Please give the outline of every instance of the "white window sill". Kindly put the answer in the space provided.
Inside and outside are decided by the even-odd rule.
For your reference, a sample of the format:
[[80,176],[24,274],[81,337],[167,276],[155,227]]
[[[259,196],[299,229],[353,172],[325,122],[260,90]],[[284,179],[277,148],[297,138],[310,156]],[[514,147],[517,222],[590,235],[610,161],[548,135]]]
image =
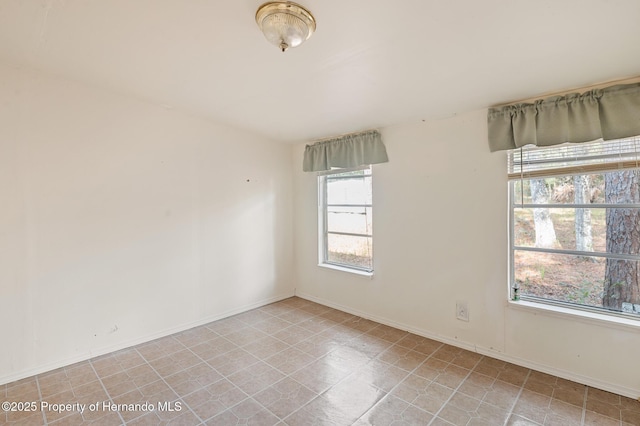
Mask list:
[[620,316],[603,314],[579,309],[573,309],[566,307],[551,305],[524,300],[514,301],[509,300],[507,304],[508,308],[541,314],[568,319],[576,320],[582,322],[600,325],[618,329],[623,328],[628,328],[634,331],[640,331],[640,318],[637,320]]
[[364,277],[372,278],[373,276],[373,272],[369,272],[350,268],[346,267],[342,267],[337,265],[323,263],[319,263],[318,266],[324,268],[345,272]]

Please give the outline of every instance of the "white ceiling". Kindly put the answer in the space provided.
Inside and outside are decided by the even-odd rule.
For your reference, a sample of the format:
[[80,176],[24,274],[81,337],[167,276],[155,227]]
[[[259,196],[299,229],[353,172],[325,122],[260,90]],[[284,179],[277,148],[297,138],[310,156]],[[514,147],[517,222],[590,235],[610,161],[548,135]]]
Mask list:
[[283,53],[267,42],[257,28],[253,17],[262,0],[0,0],[0,63],[42,71],[208,117],[213,120],[257,132],[277,141],[296,142],[424,119],[428,120],[546,93],[640,75],[640,0],[298,0],[316,16],[318,30],[304,45]]

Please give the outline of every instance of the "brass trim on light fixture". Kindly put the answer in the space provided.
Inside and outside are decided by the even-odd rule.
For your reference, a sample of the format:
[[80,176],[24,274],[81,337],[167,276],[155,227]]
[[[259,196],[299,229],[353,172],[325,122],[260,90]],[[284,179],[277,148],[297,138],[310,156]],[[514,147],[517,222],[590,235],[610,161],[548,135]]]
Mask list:
[[[302,6],[296,3],[287,1],[281,1],[279,2],[269,2],[262,5],[258,8],[255,18],[257,24],[268,40],[279,47],[283,52],[290,48],[296,47],[308,39],[314,32],[316,28],[316,21],[312,14]],[[284,38],[281,32],[279,37],[274,38],[275,36],[272,31],[276,30],[274,27],[266,28],[264,20],[274,15],[282,15],[283,18],[292,17],[296,19],[296,23],[304,25],[301,28],[305,30],[305,34],[298,34],[302,37],[298,39]],[[292,23],[288,23],[283,20],[279,23],[282,25],[293,25]]]

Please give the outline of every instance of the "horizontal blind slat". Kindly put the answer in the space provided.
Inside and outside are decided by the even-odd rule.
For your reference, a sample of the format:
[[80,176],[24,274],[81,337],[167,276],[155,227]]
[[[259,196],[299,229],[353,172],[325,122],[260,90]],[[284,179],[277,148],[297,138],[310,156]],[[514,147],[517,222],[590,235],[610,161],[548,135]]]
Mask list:
[[612,141],[599,141],[591,143],[577,144],[566,144],[549,147],[526,147],[510,151],[508,157],[508,173],[509,179],[528,177],[540,177],[600,172],[639,168],[640,160],[640,136]]
[[638,169],[639,168],[639,162],[635,160],[628,161],[617,163],[606,163],[586,165],[548,169],[536,170],[524,172],[520,172],[508,173],[508,180],[515,180],[523,178],[541,178],[545,177],[569,175],[584,174],[588,174],[602,172],[608,172],[621,170]]

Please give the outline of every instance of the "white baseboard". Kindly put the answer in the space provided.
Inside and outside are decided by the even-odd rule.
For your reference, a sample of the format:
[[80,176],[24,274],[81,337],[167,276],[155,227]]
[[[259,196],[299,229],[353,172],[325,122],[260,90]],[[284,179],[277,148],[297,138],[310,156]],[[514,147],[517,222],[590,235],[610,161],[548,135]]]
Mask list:
[[513,356],[491,349],[477,346],[477,345],[440,335],[391,320],[387,318],[381,317],[364,312],[327,300],[304,293],[296,292],[296,296],[329,307],[405,331],[427,338],[474,352],[527,368],[549,374],[599,389],[628,397],[637,400],[640,394],[640,389],[634,389],[607,382],[590,377],[581,375],[568,371],[541,364],[522,358]]
[[167,336],[241,313],[282,300],[295,296],[293,292],[285,294],[276,296],[226,311],[222,313],[203,318],[193,322],[183,324],[114,345],[93,349],[75,356],[51,362],[31,368],[19,371],[6,375],[0,377],[0,385],[9,383],[79,362],[144,343]]

